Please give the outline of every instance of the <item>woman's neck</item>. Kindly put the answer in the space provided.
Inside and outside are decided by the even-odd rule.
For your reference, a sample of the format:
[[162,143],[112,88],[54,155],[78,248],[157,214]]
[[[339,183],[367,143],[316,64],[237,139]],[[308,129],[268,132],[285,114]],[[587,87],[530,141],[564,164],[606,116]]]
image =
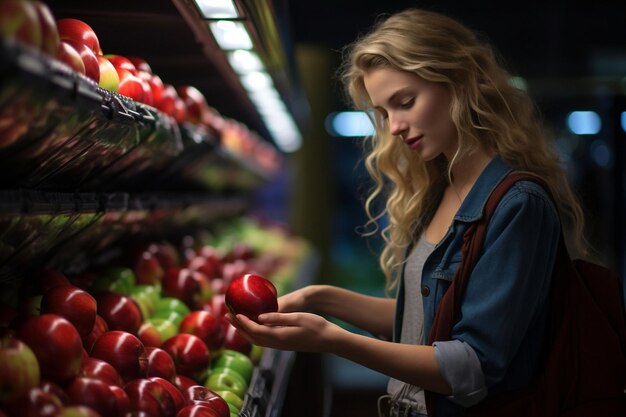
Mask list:
[[496,152],[490,152],[480,149],[466,155],[462,158],[455,161],[451,171],[452,176],[450,186],[462,202],[480,175],[493,158]]

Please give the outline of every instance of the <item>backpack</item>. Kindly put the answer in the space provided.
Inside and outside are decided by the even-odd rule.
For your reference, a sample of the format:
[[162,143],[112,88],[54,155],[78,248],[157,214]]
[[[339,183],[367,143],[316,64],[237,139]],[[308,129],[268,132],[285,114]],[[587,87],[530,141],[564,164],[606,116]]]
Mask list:
[[[570,259],[561,231],[553,272],[550,296],[550,321],[543,367],[529,387],[511,392],[489,395],[481,402],[465,410],[465,416],[488,417],[557,417],[626,417],[626,316],[619,277],[607,268],[587,261]],[[531,174],[511,173],[496,187],[487,201],[483,218],[469,227],[464,236],[462,260],[451,285],[442,298],[429,335],[429,342],[448,340],[471,272],[482,251],[488,222],[502,197],[514,183],[524,180],[539,183],[549,194],[549,189],[543,180]],[[429,416],[434,417],[434,393],[425,392]]]

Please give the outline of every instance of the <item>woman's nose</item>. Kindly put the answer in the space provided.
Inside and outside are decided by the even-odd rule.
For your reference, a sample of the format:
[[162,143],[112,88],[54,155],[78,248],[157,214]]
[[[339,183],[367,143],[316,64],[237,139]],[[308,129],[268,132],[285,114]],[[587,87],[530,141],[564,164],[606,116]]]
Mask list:
[[396,117],[392,117],[390,114],[388,119],[390,131],[391,134],[395,136],[399,136],[404,132],[407,130],[408,126],[404,121]]

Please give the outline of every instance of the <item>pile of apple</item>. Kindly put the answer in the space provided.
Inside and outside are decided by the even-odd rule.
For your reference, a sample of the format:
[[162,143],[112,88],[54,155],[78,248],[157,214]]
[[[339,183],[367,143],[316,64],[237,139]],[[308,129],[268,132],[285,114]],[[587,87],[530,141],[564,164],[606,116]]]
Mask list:
[[[254,317],[263,311],[276,311],[276,289],[269,280],[250,272],[254,267],[255,251],[245,244],[234,245],[226,252],[211,246],[179,250],[169,242],[156,242],[143,246],[132,252],[127,266],[112,266],[71,276],[52,270],[41,271],[23,282],[21,297],[16,305],[0,304],[0,416],[72,416],[233,417],[239,413],[250,382],[254,365],[260,357],[262,348],[249,344],[224,317],[228,310]],[[271,274],[271,262],[256,268]]]

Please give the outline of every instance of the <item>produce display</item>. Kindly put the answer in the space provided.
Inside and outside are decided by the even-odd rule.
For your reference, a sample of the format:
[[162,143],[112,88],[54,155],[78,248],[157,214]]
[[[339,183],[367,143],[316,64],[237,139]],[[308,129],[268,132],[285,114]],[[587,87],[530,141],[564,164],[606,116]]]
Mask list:
[[61,271],[43,270],[23,280],[17,292],[5,292],[0,309],[0,410],[8,416],[63,416],[67,415],[92,416],[207,416],[230,417],[238,414],[244,402],[261,349],[245,340],[223,316],[229,310],[254,315],[264,311],[276,311],[276,296],[290,284],[288,277],[307,254],[307,245],[299,239],[290,236],[280,227],[263,226],[251,218],[239,218],[194,237],[188,236],[179,244],[165,241],[147,242],[112,264],[74,274],[65,274]]

